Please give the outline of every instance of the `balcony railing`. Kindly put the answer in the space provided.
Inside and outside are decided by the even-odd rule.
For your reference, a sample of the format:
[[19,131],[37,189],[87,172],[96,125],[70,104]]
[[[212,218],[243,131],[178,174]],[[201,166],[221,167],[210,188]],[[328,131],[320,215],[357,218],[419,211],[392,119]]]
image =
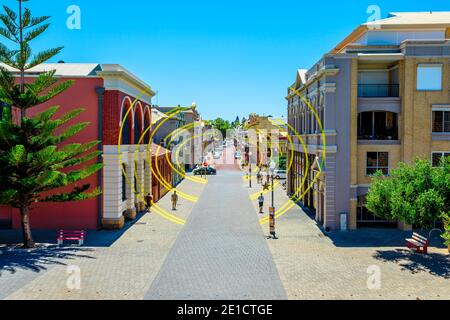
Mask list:
[[358,97],[399,97],[399,85],[397,84],[359,84],[358,87]]

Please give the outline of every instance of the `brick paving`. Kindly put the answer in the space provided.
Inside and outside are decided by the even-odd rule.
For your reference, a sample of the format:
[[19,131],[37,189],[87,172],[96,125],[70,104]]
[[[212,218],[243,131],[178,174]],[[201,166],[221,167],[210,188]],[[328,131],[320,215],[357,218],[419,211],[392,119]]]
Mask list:
[[[99,232],[88,236],[86,247],[80,250],[72,249],[70,257],[62,255],[61,259],[49,258],[47,269],[30,271],[19,260],[9,272],[6,267],[0,279],[0,293],[4,292],[1,298],[12,299],[59,299],[63,300],[72,299],[142,299],[148,290],[151,283],[159,271],[178,234],[183,227],[167,220],[153,212],[143,216],[125,230],[117,232]],[[66,282],[68,278],[67,265],[74,265],[79,267],[81,271],[81,290],[68,290]],[[190,181],[184,181],[179,187],[182,191],[199,196],[204,189],[204,185],[196,184]],[[180,204],[175,214],[179,218],[187,219],[195,203],[180,199]],[[157,204],[168,211],[171,209],[170,200],[167,196]],[[35,265],[42,264],[41,257],[36,257]],[[3,283],[9,283],[9,289],[3,290]],[[52,253],[47,251],[45,255],[52,257]],[[23,253],[25,261],[29,255]]]
[[[415,299],[450,299],[450,259],[446,248],[432,248],[428,256],[417,255],[406,249],[404,239],[412,234],[396,230],[362,230],[351,232],[333,232],[327,235],[317,225],[314,220],[296,205],[276,221],[278,240],[269,240],[269,246],[289,299],[309,300],[314,299],[398,299],[402,300]],[[379,289],[369,289],[367,284],[369,277],[368,270],[369,266],[377,266],[381,273],[381,285]],[[278,208],[289,200],[280,186],[275,191],[275,204]],[[261,218],[266,216],[271,194],[266,194],[266,215],[257,215]],[[255,181],[252,185],[257,186],[251,193],[261,189]],[[268,225],[263,225],[263,230],[268,234]],[[254,202],[254,212],[258,212],[256,200]],[[441,241],[433,241],[438,245]]]
[[242,174],[238,171],[220,171],[217,177],[211,177],[202,197],[195,207],[186,226],[180,234],[160,273],[146,296],[146,299],[287,299],[276,268],[262,231],[258,223],[257,217],[253,214],[252,205],[247,196],[246,190],[242,188]]
[[[210,177],[208,186],[185,180],[179,187],[183,191],[201,197],[197,203],[181,200],[176,216],[187,220],[187,224],[182,226],[169,221],[154,212],[141,217],[122,231],[90,233],[84,248],[69,247],[60,249],[52,246],[27,252],[0,247],[0,299],[241,299],[450,299],[450,260],[446,249],[433,247],[428,256],[417,255],[405,249],[404,238],[411,234],[395,230],[361,230],[354,232],[339,232],[325,233],[300,207],[294,206],[276,222],[279,240],[267,240],[268,225],[259,226],[258,220],[267,216],[270,194],[266,194],[265,214],[259,216],[256,198],[261,189],[254,179],[252,189],[248,189],[248,181],[240,171],[219,171],[218,177]],[[68,290],[66,283],[68,278],[67,268],[71,264],[81,269],[81,290]],[[368,268],[376,266],[381,272],[380,288],[368,289]],[[277,209],[289,201],[281,187],[277,186],[275,196]],[[35,232],[40,243],[54,243],[54,232]],[[1,231],[0,242],[15,242],[18,235]],[[158,205],[169,212],[171,200],[166,196]],[[231,169],[227,166],[220,169]]]

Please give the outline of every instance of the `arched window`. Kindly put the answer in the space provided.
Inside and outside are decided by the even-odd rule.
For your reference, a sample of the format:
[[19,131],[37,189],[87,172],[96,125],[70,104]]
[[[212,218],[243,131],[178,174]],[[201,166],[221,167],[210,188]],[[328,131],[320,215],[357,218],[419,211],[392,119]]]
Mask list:
[[141,138],[142,130],[141,132],[142,126],[142,111],[139,106],[138,105],[135,111],[134,130],[134,144],[138,145]]
[[[131,127],[133,115],[131,110],[127,117],[127,113],[130,107],[130,106],[126,101],[125,106],[127,106],[123,108],[120,126],[122,126],[122,122],[123,123],[122,132],[122,143],[123,145],[127,145],[131,144]],[[127,118],[125,122],[124,124],[123,122],[126,116]]]
[[[145,132],[151,125],[151,120],[150,109],[146,109],[144,117],[144,125],[143,132]],[[149,144],[150,140],[151,130],[148,130],[144,138],[144,144]]]

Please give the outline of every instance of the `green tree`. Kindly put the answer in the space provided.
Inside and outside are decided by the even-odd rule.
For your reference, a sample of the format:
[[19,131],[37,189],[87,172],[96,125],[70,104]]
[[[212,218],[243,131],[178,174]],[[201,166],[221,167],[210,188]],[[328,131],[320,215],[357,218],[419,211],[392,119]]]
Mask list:
[[278,160],[278,168],[281,170],[286,170],[287,168],[287,156],[285,155],[281,155]]
[[434,168],[429,161],[417,159],[412,165],[400,163],[397,169],[392,170],[391,175],[385,178],[380,171],[373,177],[372,182],[367,198],[367,208],[376,215],[382,218],[394,220],[397,219],[422,228],[429,228],[433,227],[434,223],[442,218],[442,213],[449,212],[450,188],[450,159],[443,159],[441,166]]
[[450,247],[450,213],[448,212],[444,214],[443,213],[442,220],[443,218],[444,228],[444,233],[442,237],[444,238],[445,242],[446,245]]
[[[5,13],[0,14],[0,20],[5,27],[0,27],[0,35],[11,41],[17,48],[10,49],[0,43],[0,61],[18,72],[11,72],[0,66],[0,100],[5,106],[0,123],[0,204],[20,209],[24,248],[34,247],[29,218],[31,205],[41,202],[61,202],[82,200],[98,196],[101,192],[97,189],[91,190],[87,183],[78,187],[77,183],[100,170],[102,165],[98,163],[89,165],[85,163],[99,156],[100,152],[95,149],[99,142],[95,141],[84,144],[73,143],[68,145],[67,140],[83,130],[89,123],[77,123],[70,126],[69,122],[78,116],[84,109],[78,109],[56,118],[58,107],[53,107],[32,117],[27,117],[27,110],[37,105],[47,102],[71,86],[72,82],[60,82],[54,77],[55,71],[41,73],[31,82],[25,82],[25,72],[55,56],[62,48],[56,48],[33,54],[29,43],[49,28],[48,17],[33,17],[30,10],[21,6],[25,0],[19,0],[19,14],[3,5]],[[12,110],[20,110],[20,118],[14,119]],[[13,76],[18,73],[18,80]]]
[[240,127],[241,124],[239,116],[237,116],[235,120],[232,124],[233,129],[234,128],[236,128]]
[[217,118],[217,119],[211,121],[211,123],[210,123],[214,129],[216,129],[220,131],[222,135],[222,138],[225,138],[227,133],[227,130],[229,130],[233,128],[231,123],[228,121],[221,118]]

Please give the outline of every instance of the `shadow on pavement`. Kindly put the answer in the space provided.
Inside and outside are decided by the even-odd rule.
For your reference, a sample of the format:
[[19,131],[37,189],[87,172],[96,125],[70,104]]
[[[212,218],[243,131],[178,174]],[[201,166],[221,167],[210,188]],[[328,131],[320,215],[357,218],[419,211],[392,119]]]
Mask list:
[[41,247],[31,250],[26,250],[4,247],[0,247],[0,279],[4,272],[12,273],[13,274],[20,270],[29,270],[35,272],[43,271],[54,265],[67,265],[69,261],[79,258],[86,258],[95,259],[87,254],[93,249],[73,247],[60,248],[56,246],[52,246],[50,247]]
[[[349,231],[334,231],[326,232],[323,227],[324,226],[316,225],[320,228],[321,236],[329,238],[336,247],[352,248],[387,247],[397,248],[400,247],[406,247],[406,239],[412,237],[412,231],[403,231],[398,229],[386,228],[361,228],[357,230]],[[429,241],[430,247],[433,247],[442,249],[446,248],[444,241],[440,234],[435,232],[431,234]],[[301,203],[297,203],[302,209],[308,218],[317,224],[315,220],[315,213],[308,208],[303,206]],[[423,235],[428,238],[429,236],[429,230],[416,230],[416,232]]]
[[374,258],[384,262],[391,262],[400,266],[404,270],[410,271],[411,273],[416,274],[421,272],[425,272],[435,276],[442,277],[446,279],[450,279],[450,258],[448,255],[436,253],[429,253],[428,255],[418,254],[410,250],[404,249],[396,249],[398,250],[378,251],[374,254]]
[[[134,221],[127,221],[123,229],[110,231],[108,230],[87,230],[87,235],[85,240],[84,247],[110,247],[118,240],[132,227],[136,224],[140,224],[140,221],[146,213],[140,213]],[[0,230],[0,250],[2,245],[12,246],[22,243],[22,230]],[[33,230],[33,238],[36,243],[49,244],[56,245],[56,240],[57,230]]]
[[[396,229],[358,229],[360,230],[343,232],[342,231],[324,232],[327,237],[330,238],[334,245],[338,247],[406,247],[406,239],[412,237],[412,232],[408,231],[403,231]],[[430,247],[445,248],[444,241],[438,234],[434,234],[430,239]],[[427,236],[428,236],[428,232],[418,232]]]

